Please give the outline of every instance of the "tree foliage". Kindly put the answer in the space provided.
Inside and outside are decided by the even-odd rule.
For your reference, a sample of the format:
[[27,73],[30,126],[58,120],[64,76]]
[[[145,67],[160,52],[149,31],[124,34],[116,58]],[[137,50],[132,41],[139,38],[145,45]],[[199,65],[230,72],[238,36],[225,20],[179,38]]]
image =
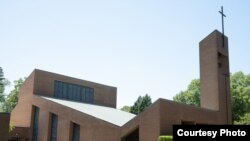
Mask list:
[[5,81],[3,70],[0,66],[0,104],[4,102],[5,101],[4,94],[4,79]]
[[9,133],[13,131],[15,128],[15,127],[11,121],[9,124]]
[[232,97],[232,103],[233,119],[238,122],[239,120],[240,122],[242,115],[243,117],[246,113],[250,112],[250,74],[245,76],[243,72],[238,72],[234,74],[231,77],[230,89]]
[[167,136],[159,136],[158,141],[172,141],[173,140],[173,136],[169,136],[171,135]]
[[3,110],[6,112],[11,112],[14,108],[16,105],[18,101],[18,95],[20,88],[22,85],[25,79],[20,78],[19,80],[14,81],[14,88],[7,97],[3,106]]
[[200,81],[199,79],[195,79],[191,81],[186,91],[182,91],[177,94],[177,95],[173,97],[173,100],[176,101],[183,103],[184,103],[195,106],[200,106]]
[[131,108],[131,106],[126,106],[128,105],[124,106],[119,110],[121,110],[126,112],[130,112]]
[[[250,74],[245,76],[243,72],[237,72],[230,76],[230,88],[231,94],[232,108],[233,118],[234,122],[242,122],[244,116],[248,113],[250,113]],[[200,83],[199,79],[195,79],[193,80],[192,80],[188,87],[186,91],[182,91],[175,96],[173,98],[174,101],[180,102],[196,106],[200,106],[200,86],[199,88]]]
[[250,111],[248,114],[247,112],[244,116],[240,117],[240,120],[239,121],[235,121],[235,124],[239,124],[248,125],[250,124]]
[[130,112],[134,114],[138,114],[142,112],[149,106],[152,104],[151,97],[147,94],[144,96],[139,96],[132,107],[131,106]]

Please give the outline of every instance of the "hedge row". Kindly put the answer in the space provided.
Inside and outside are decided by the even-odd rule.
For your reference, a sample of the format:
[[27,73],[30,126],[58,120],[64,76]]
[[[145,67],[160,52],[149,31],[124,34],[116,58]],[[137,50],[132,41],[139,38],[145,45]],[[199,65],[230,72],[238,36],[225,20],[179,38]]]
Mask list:
[[171,136],[159,136],[158,141],[172,141],[173,137]]

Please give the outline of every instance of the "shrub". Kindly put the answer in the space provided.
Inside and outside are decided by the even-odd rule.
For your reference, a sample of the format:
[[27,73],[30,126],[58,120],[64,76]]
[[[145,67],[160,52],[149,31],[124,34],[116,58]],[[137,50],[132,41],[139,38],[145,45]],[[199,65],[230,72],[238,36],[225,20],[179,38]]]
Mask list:
[[15,127],[14,126],[12,123],[13,122],[10,122],[9,127],[9,132],[13,131]]
[[159,136],[158,141],[172,141],[173,137],[171,136]]

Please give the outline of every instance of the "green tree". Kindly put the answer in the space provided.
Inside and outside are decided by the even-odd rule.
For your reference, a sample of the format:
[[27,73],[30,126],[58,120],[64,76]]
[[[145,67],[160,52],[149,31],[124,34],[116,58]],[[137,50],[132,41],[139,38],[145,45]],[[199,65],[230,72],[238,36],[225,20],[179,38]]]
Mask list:
[[4,91],[6,86],[9,85],[10,82],[5,78],[4,77],[4,73],[2,68],[0,66],[0,112],[3,112],[3,107],[5,100],[5,95]]
[[121,110],[126,112],[130,112],[131,108],[131,106],[126,106],[128,105],[124,106],[119,110]]
[[230,89],[232,97],[232,103],[233,119],[238,122],[240,121],[242,116],[243,116],[247,113],[250,112],[250,74],[245,76],[243,72],[235,72],[231,77]]
[[248,125],[250,124],[250,111],[248,114],[247,112],[244,116],[240,117],[240,120],[239,121],[235,121],[235,124],[239,124]]
[[177,94],[177,95],[173,97],[173,100],[179,102],[184,103],[195,106],[200,106],[200,81],[199,79],[195,79],[191,81],[186,91],[182,91]]
[[[239,122],[246,113],[250,113],[250,74],[245,76],[243,72],[237,72],[230,76],[230,87],[231,95],[232,107],[233,121],[235,122]],[[200,89],[199,87],[200,83],[199,79],[194,79],[196,80],[192,80],[188,87],[186,91],[182,91],[175,96],[173,98],[174,101],[180,102],[196,106],[200,106],[200,97],[199,99],[200,93]]]
[[25,79],[20,78],[19,80],[14,81],[14,88],[7,97],[4,104],[3,109],[6,112],[11,112],[14,108],[16,105],[18,101],[18,95],[20,88],[22,85]]
[[142,112],[149,106],[152,104],[151,97],[147,94],[144,96],[139,96],[138,98],[132,107],[131,106],[130,112],[134,114],[138,114]]
[[1,104],[5,101],[4,94],[4,79],[5,81],[3,70],[0,66],[0,104]]

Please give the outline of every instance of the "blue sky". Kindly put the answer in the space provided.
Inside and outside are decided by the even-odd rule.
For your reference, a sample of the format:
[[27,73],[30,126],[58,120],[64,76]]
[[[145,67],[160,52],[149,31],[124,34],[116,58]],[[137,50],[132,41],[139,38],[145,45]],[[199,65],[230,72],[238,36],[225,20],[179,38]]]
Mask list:
[[149,94],[154,101],[160,98],[172,99],[173,96],[180,91],[185,89],[191,80],[195,78],[199,78],[199,65],[198,42],[215,29],[221,30],[221,17],[218,12],[221,6],[224,5],[224,11],[227,16],[225,19],[225,34],[229,37],[230,69],[232,73],[240,70],[246,73],[250,73],[250,67],[249,63],[250,57],[250,1],[242,0],[235,1],[231,0],[211,0],[207,1],[195,0],[99,0],[21,0],[0,0],[0,47],[1,51],[0,60],[0,66],[4,69],[5,77],[11,81],[27,76],[36,68],[113,86],[118,87],[118,92],[117,103],[119,108],[125,105],[132,105],[139,95]]

